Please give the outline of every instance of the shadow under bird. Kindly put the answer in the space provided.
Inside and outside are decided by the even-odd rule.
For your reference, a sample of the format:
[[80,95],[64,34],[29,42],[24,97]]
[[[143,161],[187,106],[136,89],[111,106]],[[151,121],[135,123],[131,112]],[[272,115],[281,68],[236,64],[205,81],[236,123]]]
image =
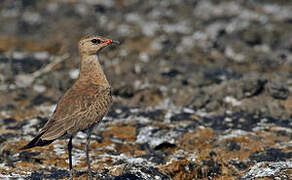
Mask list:
[[120,42],[98,36],[90,36],[79,40],[79,51],[81,58],[80,74],[78,78],[71,88],[67,90],[63,96],[59,101],[53,114],[36,137],[20,150],[23,150],[35,147],[48,145],[57,139],[63,136],[69,136],[68,148],[69,160],[70,178],[73,179],[72,160],[72,137],[79,131],[88,129],[86,148],[86,157],[88,168],[88,174],[90,179],[92,179],[92,174],[90,165],[89,152],[90,136],[94,126],[98,124],[107,113],[112,103],[111,88],[99,62],[98,57],[99,52],[104,48],[112,44],[118,44]]

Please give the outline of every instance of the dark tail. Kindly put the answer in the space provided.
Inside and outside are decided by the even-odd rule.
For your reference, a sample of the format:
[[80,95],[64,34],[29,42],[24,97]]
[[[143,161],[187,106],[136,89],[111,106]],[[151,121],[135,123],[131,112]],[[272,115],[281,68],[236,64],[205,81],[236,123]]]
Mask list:
[[20,150],[23,150],[32,148],[38,146],[43,146],[51,144],[54,140],[42,140],[41,137],[45,132],[43,132],[38,135],[31,141],[26,145],[20,148]]

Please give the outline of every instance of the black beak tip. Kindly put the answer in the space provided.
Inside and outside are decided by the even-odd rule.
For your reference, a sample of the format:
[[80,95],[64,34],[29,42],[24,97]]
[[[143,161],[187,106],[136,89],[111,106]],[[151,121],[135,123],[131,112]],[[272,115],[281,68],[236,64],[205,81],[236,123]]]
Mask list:
[[112,44],[116,44],[119,45],[121,43],[119,41],[113,40],[112,39]]

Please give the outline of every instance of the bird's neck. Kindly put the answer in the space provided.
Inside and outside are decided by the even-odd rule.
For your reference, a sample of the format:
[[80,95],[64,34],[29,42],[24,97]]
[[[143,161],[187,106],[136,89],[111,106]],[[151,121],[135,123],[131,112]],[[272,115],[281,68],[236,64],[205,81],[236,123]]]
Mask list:
[[81,62],[79,78],[81,80],[87,81],[94,84],[105,85],[105,86],[109,85],[101,65],[100,64],[97,55],[81,55]]

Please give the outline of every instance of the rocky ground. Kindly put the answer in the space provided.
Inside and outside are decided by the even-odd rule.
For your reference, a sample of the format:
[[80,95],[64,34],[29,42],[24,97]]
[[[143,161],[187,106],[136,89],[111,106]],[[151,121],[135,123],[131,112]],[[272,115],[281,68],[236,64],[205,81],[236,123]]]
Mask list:
[[[96,179],[140,179],[144,180],[161,179],[290,179],[292,172],[292,99],[291,93],[292,87],[292,2],[283,0],[183,0],[146,1],[140,0],[95,0],[52,0],[48,1],[26,0],[13,1],[2,0],[0,4],[0,179],[65,179],[69,178],[66,146],[67,140],[58,140],[49,146],[25,151],[17,150],[36,134],[48,119],[61,95],[70,87],[78,75],[79,59],[76,42],[87,33],[96,33],[121,41],[122,45],[104,50],[100,57],[109,80],[113,87],[114,104],[108,115],[93,133],[91,147],[92,168]],[[74,139],[73,160],[76,179],[87,179],[84,148],[86,132],[79,132]]]

